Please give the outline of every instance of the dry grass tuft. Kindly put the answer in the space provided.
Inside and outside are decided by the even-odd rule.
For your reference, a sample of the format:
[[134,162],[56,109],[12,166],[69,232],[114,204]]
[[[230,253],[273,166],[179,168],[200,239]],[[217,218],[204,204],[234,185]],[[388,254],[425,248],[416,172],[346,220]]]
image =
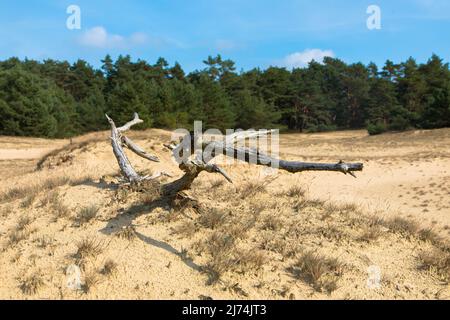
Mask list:
[[38,194],[31,194],[27,196],[26,196],[22,202],[21,202],[20,206],[23,208],[29,208],[33,203],[37,195]]
[[228,252],[223,253],[214,255],[202,268],[203,272],[207,275],[208,279],[207,280],[207,285],[211,285],[218,282],[223,275],[225,273],[230,270],[235,266],[235,262]]
[[148,205],[160,199],[161,197],[161,185],[159,182],[155,181],[149,181],[144,187],[140,196],[140,199],[143,203]]
[[275,179],[273,178],[267,178],[263,180],[253,180],[245,183],[241,186],[240,191],[240,198],[243,199],[249,198],[253,197],[258,194],[267,192],[267,186]]
[[128,226],[123,226],[120,230],[115,233],[115,236],[119,237],[117,238],[125,239],[129,241],[131,241],[137,238],[137,233],[135,227],[132,225],[126,225]]
[[212,181],[211,182],[211,187],[212,189],[216,189],[224,185],[225,184],[225,180],[221,179],[217,179]]
[[310,199],[302,198],[295,202],[293,208],[295,211],[299,211],[303,210],[307,208],[323,208],[325,204],[325,201],[318,199]]
[[69,216],[70,212],[69,208],[58,198],[52,203],[51,208],[53,209],[53,213],[56,220],[60,218],[65,218]]
[[98,205],[88,205],[90,206],[83,207],[80,209],[77,215],[74,220],[80,225],[86,224],[95,218],[100,208]]
[[184,222],[175,228],[174,229],[174,233],[189,238],[193,237],[195,233],[200,229],[198,227],[193,221],[189,220]]
[[264,264],[266,260],[266,258],[265,253],[259,250],[255,249],[245,251],[241,252],[240,251],[237,257],[237,259],[235,263],[240,267],[242,272],[244,273],[250,271],[256,271],[261,269]]
[[234,247],[235,242],[235,238],[228,233],[216,231],[216,232],[212,233],[203,243],[203,249],[207,252],[212,255],[217,254],[221,252],[227,251]]
[[441,243],[442,239],[436,232],[429,228],[427,228],[420,230],[418,233],[418,237],[423,241],[430,242],[430,243],[439,245]]
[[10,232],[8,236],[8,246],[16,245],[22,241],[27,239],[29,235],[29,231],[25,230],[14,230]]
[[41,200],[41,206],[46,206],[46,205],[55,203],[58,199],[58,192],[56,191],[52,191],[47,193],[46,193],[44,197]]
[[450,253],[437,249],[432,250],[434,251],[426,252],[422,252],[418,258],[420,262],[419,269],[427,270],[436,274],[444,281],[450,281]]
[[31,197],[34,199],[39,193],[55,189],[57,187],[68,184],[70,182],[70,178],[66,176],[50,178],[41,183],[37,184],[33,184],[25,186],[21,186],[12,188],[0,195],[0,202],[9,202],[17,199],[21,199],[25,197]]
[[111,259],[107,259],[104,264],[102,270],[100,271],[101,273],[102,274],[106,276],[110,276],[114,275],[117,271],[118,265],[116,262]]
[[357,238],[357,240],[369,243],[378,240],[383,233],[382,228],[379,224],[375,223],[369,223],[362,225],[362,231],[361,235]]
[[1,211],[0,212],[0,217],[7,218],[12,212],[13,211],[12,206],[8,205],[10,206],[7,206],[3,207]]
[[417,223],[413,221],[408,220],[401,217],[396,217],[382,222],[384,226],[388,228],[392,232],[410,236],[412,235],[416,235],[419,230],[419,227]]
[[42,235],[35,240],[39,248],[46,248],[54,243],[54,239],[47,235]]
[[306,191],[300,186],[297,185],[293,185],[285,192],[286,196],[293,198],[302,198],[306,195]]
[[85,238],[76,244],[77,250],[73,257],[76,259],[76,264],[80,267],[84,267],[86,262],[90,258],[95,257],[102,253],[104,249],[104,242],[95,238]]
[[12,188],[0,195],[0,202],[9,202],[18,199],[23,198],[29,194],[30,189],[23,187],[16,187]]
[[24,215],[20,217],[17,223],[15,230],[20,231],[22,231],[32,223],[32,219],[27,215]]
[[33,295],[37,293],[40,288],[44,285],[44,282],[41,275],[35,273],[33,274],[20,279],[19,282],[19,286],[23,293],[27,295]]
[[262,219],[261,228],[263,230],[277,231],[281,229],[283,224],[282,220],[272,214],[270,214],[263,217],[265,218]]
[[89,272],[91,273],[86,274],[84,278],[84,282],[82,286],[82,291],[83,289],[84,293],[89,293],[94,287],[100,283],[100,280],[98,274],[94,272]]
[[217,209],[213,208],[210,209],[202,211],[201,217],[197,220],[202,227],[210,229],[215,229],[220,226],[220,225],[226,221],[227,214]]
[[342,275],[343,265],[335,258],[329,258],[319,254],[310,251],[301,255],[297,262],[289,270],[296,278],[301,279],[312,285],[316,290],[320,291],[324,290],[329,293],[337,289],[337,284],[338,276]]

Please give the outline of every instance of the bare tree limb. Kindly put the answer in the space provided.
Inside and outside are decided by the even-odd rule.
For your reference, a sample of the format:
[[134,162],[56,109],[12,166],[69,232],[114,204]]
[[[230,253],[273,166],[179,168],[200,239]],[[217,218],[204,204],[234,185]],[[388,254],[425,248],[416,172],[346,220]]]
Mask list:
[[122,136],[122,141],[123,145],[130,149],[132,151],[136,154],[148,160],[156,162],[159,162],[159,159],[155,156],[150,155],[137,145],[129,138],[125,136]]
[[121,127],[120,127],[116,129],[120,132],[124,132],[128,130],[134,125],[138,124],[143,123],[143,120],[140,119],[138,113],[135,112],[134,115],[134,119],[130,121]]
[[149,155],[139,147],[132,142],[132,141],[121,134],[123,132],[130,129],[133,125],[144,122],[139,118],[136,112],[134,119],[123,126],[119,128],[117,128],[113,120],[106,114],[105,115],[111,127],[111,143],[114,154],[118,162],[119,167],[122,173],[126,180],[132,183],[140,181],[146,178],[142,177],[135,171],[123,149],[123,144],[127,145],[132,151],[141,156],[150,160],[155,161],[159,161],[159,159],[155,157]]
[[[181,157],[185,160],[178,166],[185,173],[182,177],[161,186],[162,195],[170,197],[174,197],[181,191],[189,189],[194,181],[202,171],[213,173],[219,173],[230,182],[232,181],[225,171],[215,164],[207,163],[215,157],[221,154],[249,163],[276,168],[289,172],[294,173],[306,171],[334,171],[355,176],[354,172],[363,170],[363,163],[345,163],[342,161],[332,164],[291,161],[273,158],[257,150],[248,148],[241,148],[233,145],[237,142],[252,137],[269,134],[273,131],[268,131],[264,132],[238,132],[225,137],[222,141],[214,141],[202,143],[202,150],[206,149],[210,150],[209,158],[201,157],[197,157],[194,159],[188,159],[194,152],[194,136],[187,140],[186,138],[178,145],[171,144],[165,146],[172,151],[174,155],[184,156],[184,153],[189,152],[188,157]],[[151,156],[120,133],[130,129],[133,125],[143,122],[135,112],[134,119],[120,128],[116,128],[113,120],[106,115],[111,127],[111,135],[112,147],[122,173],[127,180],[132,183],[144,180],[151,180],[167,174],[159,174],[149,177],[141,177],[133,168],[123,150],[123,144],[137,154],[152,161],[160,161],[157,157]],[[221,150],[220,154],[215,153],[217,150]]]

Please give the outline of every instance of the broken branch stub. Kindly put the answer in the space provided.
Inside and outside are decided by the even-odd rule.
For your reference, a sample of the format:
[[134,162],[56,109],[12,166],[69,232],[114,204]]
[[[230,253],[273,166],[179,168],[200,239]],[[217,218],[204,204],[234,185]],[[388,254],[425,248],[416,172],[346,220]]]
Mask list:
[[[230,182],[232,182],[230,178],[223,169],[216,165],[207,163],[219,154],[214,153],[217,150],[222,150],[220,154],[249,163],[265,166],[272,166],[275,162],[277,170],[278,169],[292,173],[307,171],[334,171],[355,176],[354,172],[363,170],[363,163],[345,163],[341,161],[332,164],[291,161],[273,158],[256,149],[234,147],[234,143],[256,135],[244,132],[237,132],[224,138],[223,141],[214,141],[207,143],[202,143],[202,150],[208,149],[212,151],[208,161],[198,158],[192,159],[186,158],[180,163],[179,167],[185,174],[180,178],[161,186],[161,192],[163,196],[174,197],[181,191],[189,189],[194,181],[202,171],[213,173],[219,173]],[[136,124],[144,122],[139,117],[136,112],[133,120],[127,123],[123,127],[116,128],[114,121],[107,115],[106,116],[111,126],[111,142],[114,154],[118,162],[121,171],[126,180],[131,183],[136,183],[145,180],[152,180],[162,176],[157,174],[151,177],[142,177],[135,171],[123,149],[124,146],[143,158],[153,161],[160,161],[157,157],[147,153],[128,138],[122,134]],[[184,147],[181,143],[177,145],[164,145],[174,153],[184,151]],[[271,133],[271,131],[262,132],[256,133],[257,136],[262,134],[266,135]],[[190,148],[192,157],[194,148]],[[192,136],[188,141],[193,141]]]

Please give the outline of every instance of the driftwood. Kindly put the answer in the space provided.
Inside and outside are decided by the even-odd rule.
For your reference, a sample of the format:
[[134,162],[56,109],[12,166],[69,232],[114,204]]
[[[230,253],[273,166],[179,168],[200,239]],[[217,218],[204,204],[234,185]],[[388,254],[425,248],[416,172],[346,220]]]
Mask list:
[[[345,163],[342,161],[332,164],[291,161],[273,158],[257,150],[248,148],[236,147],[233,143],[241,140],[260,135],[270,134],[270,130],[266,132],[238,132],[228,136],[222,141],[214,141],[201,144],[202,151],[206,149],[210,150],[210,158],[206,160],[198,158],[192,159],[189,157],[193,155],[193,136],[189,142],[190,146],[186,146],[186,139],[177,145],[164,145],[174,153],[179,155],[190,151],[179,165],[179,168],[185,173],[182,177],[171,182],[161,185],[161,191],[162,195],[172,198],[176,197],[181,191],[189,189],[192,183],[203,170],[209,173],[219,173],[230,182],[232,181],[225,171],[215,164],[209,164],[208,162],[218,155],[214,150],[221,150],[221,154],[250,163],[265,166],[271,166],[276,163],[278,169],[294,173],[306,171],[334,171],[352,175],[355,178],[354,171],[363,171],[363,163]],[[117,128],[113,120],[107,114],[106,116],[111,126],[111,142],[112,148],[122,174],[128,183],[133,184],[138,184],[144,181],[151,181],[168,174],[162,173],[158,173],[152,176],[142,176],[137,173],[133,167],[124,151],[123,147],[126,147],[138,155],[148,160],[158,162],[159,160],[156,156],[150,155],[124,135],[122,134],[133,126],[143,122],[135,112],[134,119],[121,127]]]

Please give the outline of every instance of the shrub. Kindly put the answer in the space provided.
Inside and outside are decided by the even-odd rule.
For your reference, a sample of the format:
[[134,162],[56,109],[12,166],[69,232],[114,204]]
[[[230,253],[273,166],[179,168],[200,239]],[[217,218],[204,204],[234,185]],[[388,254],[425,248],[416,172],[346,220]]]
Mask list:
[[367,130],[370,136],[371,135],[377,135],[383,133],[387,131],[387,128],[385,124],[381,122],[378,122],[374,124],[373,123],[369,123],[367,126]]

